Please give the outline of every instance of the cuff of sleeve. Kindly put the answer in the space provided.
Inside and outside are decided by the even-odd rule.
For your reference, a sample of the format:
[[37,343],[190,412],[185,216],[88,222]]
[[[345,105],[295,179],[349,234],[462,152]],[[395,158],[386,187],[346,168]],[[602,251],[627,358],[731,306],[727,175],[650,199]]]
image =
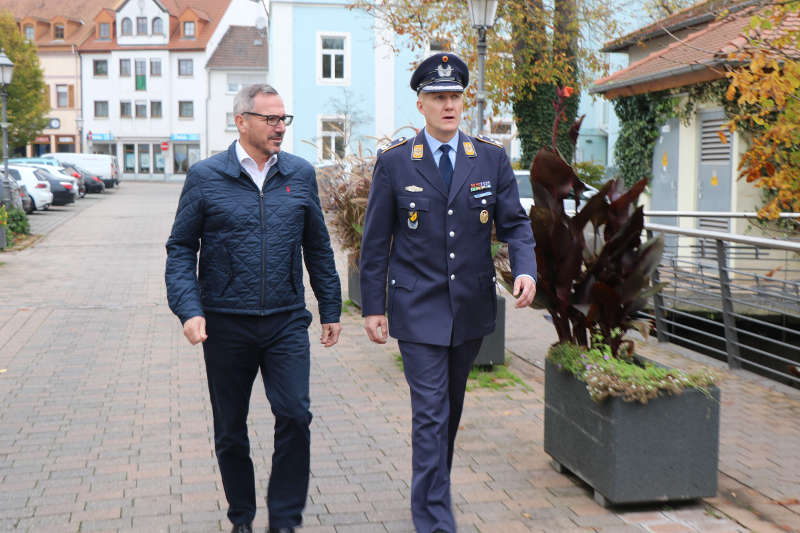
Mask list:
[[534,277],[528,274],[518,274],[520,275],[516,276],[515,280],[524,277],[526,277],[530,279],[536,284],[536,281]]

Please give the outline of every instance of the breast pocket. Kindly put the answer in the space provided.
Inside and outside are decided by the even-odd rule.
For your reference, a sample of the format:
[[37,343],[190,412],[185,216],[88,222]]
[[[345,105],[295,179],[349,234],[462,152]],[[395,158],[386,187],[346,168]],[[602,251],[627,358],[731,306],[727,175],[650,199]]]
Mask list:
[[478,225],[479,227],[483,226],[491,228],[491,223],[494,218],[494,214],[496,201],[496,196],[493,194],[477,197],[470,195],[468,199],[468,206],[470,210],[470,217],[473,218],[473,223]]
[[401,219],[400,223],[403,227],[403,233],[411,237],[417,237],[428,232],[430,222],[430,199],[405,195],[397,197],[397,210]]

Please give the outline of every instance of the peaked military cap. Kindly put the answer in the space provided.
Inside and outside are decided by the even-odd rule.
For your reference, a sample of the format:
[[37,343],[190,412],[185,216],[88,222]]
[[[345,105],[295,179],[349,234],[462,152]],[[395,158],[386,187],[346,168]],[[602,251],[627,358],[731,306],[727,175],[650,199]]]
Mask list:
[[423,60],[413,73],[410,82],[411,89],[417,92],[462,92],[469,83],[469,70],[463,60],[453,53],[437,53]]

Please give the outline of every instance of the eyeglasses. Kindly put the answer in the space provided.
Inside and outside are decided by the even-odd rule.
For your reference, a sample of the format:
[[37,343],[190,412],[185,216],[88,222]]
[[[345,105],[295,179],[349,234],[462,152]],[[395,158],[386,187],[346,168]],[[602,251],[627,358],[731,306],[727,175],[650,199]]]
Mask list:
[[293,115],[285,115],[281,116],[277,115],[266,115],[254,112],[245,111],[242,114],[258,117],[268,124],[270,126],[276,126],[282,120],[287,127],[292,123],[293,119]]

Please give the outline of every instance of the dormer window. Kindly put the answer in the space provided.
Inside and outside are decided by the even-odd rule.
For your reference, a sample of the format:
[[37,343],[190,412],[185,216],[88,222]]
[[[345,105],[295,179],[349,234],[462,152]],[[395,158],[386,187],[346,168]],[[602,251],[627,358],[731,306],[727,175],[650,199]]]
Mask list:
[[136,19],[137,35],[147,35],[148,27],[148,22],[146,17],[137,17]]
[[106,40],[110,39],[110,23],[99,23],[98,28],[99,39]]
[[152,24],[152,34],[155,35],[161,35],[164,33],[163,26],[163,20],[160,18],[154,18]]
[[35,36],[34,35],[34,26],[32,25],[25,25],[24,27],[24,31],[25,39],[28,41],[33,41]]
[[189,38],[195,38],[195,21],[184,21],[183,26],[183,33],[184,37]]
[[56,24],[54,27],[54,39],[64,39],[64,25],[62,24]]
[[128,36],[132,35],[133,31],[133,27],[131,19],[126,17],[122,19],[121,26],[121,34],[124,36]]

